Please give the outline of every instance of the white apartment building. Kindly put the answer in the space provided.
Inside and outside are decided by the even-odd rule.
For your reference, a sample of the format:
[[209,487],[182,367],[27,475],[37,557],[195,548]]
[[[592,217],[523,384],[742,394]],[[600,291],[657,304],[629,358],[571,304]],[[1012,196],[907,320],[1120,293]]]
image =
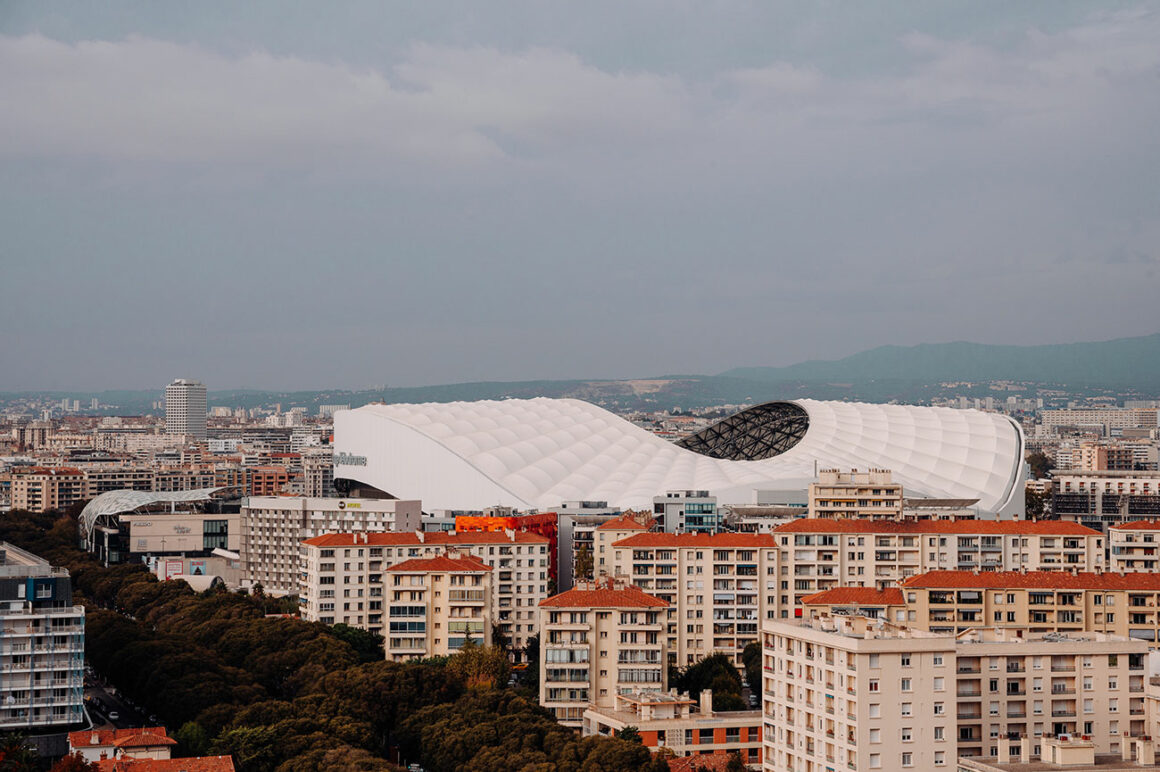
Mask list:
[[540,705],[551,711],[562,724],[581,729],[585,710],[591,705],[603,708],[615,708],[617,695],[645,692],[665,692],[667,688],[667,658],[664,628],[668,603],[626,583],[610,579],[582,583],[572,589],[540,602]]
[[421,527],[421,502],[415,500],[316,498],[306,497],[265,496],[244,498],[241,508],[241,552],[243,563],[243,586],[248,587],[261,584],[265,592],[274,595],[288,595],[298,593],[301,582],[300,560],[300,545],[303,540],[327,533],[375,533],[387,531],[415,531]]
[[872,469],[866,472],[842,472],[836,469],[824,469],[819,472],[818,481],[809,485],[809,518],[875,518],[896,520],[901,519],[903,512],[903,485],[893,482],[891,471],[882,469]]
[[666,629],[670,661],[683,667],[716,652],[728,654],[738,663],[746,645],[759,639],[759,620],[772,614],[778,590],[776,542],[772,534],[704,534],[638,533],[613,543],[613,576],[628,580],[645,591],[662,599],[673,608]]
[[957,759],[954,638],[901,628],[859,617],[814,620],[797,624],[766,620],[763,627],[763,769],[773,772],[820,772],[827,769],[858,770],[932,770],[953,767]]
[[1148,471],[1122,472],[1100,471],[1096,472],[1073,472],[1056,475],[1053,481],[1052,512],[1058,519],[1078,522],[1098,530],[1105,530],[1113,525],[1134,520],[1160,518],[1160,472]]
[[1160,542],[1160,520],[1135,520],[1111,526],[1108,532],[1109,558],[1109,571],[1140,571],[1155,572],[1160,564],[1160,558],[1157,554],[1157,547]]
[[404,533],[327,533],[304,540],[300,546],[300,608],[303,619],[331,624],[342,623],[388,636],[385,600],[389,591],[387,570],[404,561],[437,557],[450,550],[478,558],[493,571],[489,592],[489,622],[507,639],[519,661],[530,637],[536,634],[538,606],[547,596],[549,555],[549,540],[541,535],[519,532],[416,532]]
[[722,529],[722,516],[717,507],[717,498],[705,490],[669,490],[662,496],[653,497],[653,511],[663,530],[670,533],[684,532],[715,533]]
[[52,566],[42,558],[0,541],[0,731],[38,732],[48,727],[84,722],[83,698],[85,612],[83,607],[73,605],[71,583],[68,570]]
[[1094,571],[1104,568],[1104,535],[1075,523],[1052,521],[930,520],[901,522],[843,518],[794,520],[773,530],[773,537],[777,540],[779,589],[776,605],[776,618],[792,618],[803,597],[840,586],[885,588],[898,585],[904,578],[933,570],[1065,570]]
[[1077,427],[1091,427],[1098,428],[1107,436],[1126,428],[1155,428],[1158,424],[1158,410],[1154,408],[1072,408],[1041,411],[1041,424],[1050,431],[1062,426]]
[[197,381],[186,379],[177,379],[168,385],[165,390],[166,434],[188,435],[199,441],[205,441],[207,434],[207,390],[205,385]]
[[781,770],[822,769],[834,760],[850,769],[935,769],[954,766],[959,757],[1019,758],[1022,735],[1040,745],[1042,737],[1078,735],[1088,739],[1100,754],[1119,754],[1123,737],[1145,731],[1142,662],[1148,644],[1102,633],[1034,634],[1010,630],[975,629],[956,636],[918,631],[860,617],[825,617],[798,624],[767,622],[764,631],[766,768]]

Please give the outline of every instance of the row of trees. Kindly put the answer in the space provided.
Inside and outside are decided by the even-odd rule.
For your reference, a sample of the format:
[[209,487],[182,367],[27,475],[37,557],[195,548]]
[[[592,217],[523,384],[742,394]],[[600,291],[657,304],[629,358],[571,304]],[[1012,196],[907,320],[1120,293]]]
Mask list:
[[230,754],[241,772],[390,771],[415,761],[431,772],[533,770],[564,772],[606,772],[668,769],[663,759],[654,760],[643,745],[612,737],[581,738],[560,724],[524,692],[507,689],[507,657],[491,646],[473,646],[446,660],[394,664],[381,659],[377,642],[356,631],[267,614],[269,600],[220,590],[197,594],[183,582],[160,582],[142,566],[103,567],[76,546],[76,520],[13,512],[0,522],[0,537],[70,569],[77,602],[86,605],[86,655],[91,664],[130,697],[175,729],[180,754]]

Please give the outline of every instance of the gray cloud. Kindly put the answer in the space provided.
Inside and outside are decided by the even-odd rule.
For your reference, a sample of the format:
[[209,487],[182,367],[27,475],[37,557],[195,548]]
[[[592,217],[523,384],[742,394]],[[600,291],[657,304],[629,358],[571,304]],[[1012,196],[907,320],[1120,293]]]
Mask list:
[[[957,339],[1032,343],[1155,332],[1157,277],[1132,255],[1155,255],[1160,237],[1160,48],[1160,13],[1134,9],[1078,17],[1071,6],[1046,5],[1031,19],[1000,18],[986,31],[963,19],[878,20],[891,34],[872,47],[838,18],[809,18],[778,32],[778,44],[761,51],[741,13],[731,28],[699,31],[686,9],[665,20],[672,36],[707,46],[683,56],[652,39],[636,51],[591,13],[572,20],[570,37],[530,21],[522,39],[474,24],[454,30],[420,18],[378,50],[351,26],[349,53],[323,34],[291,36],[292,24],[272,25],[268,45],[228,36],[204,18],[109,30],[74,7],[67,16],[10,19],[0,43],[0,213],[6,281],[0,344],[21,367],[0,377],[0,388],[138,386],[193,372],[221,387],[398,384],[489,378],[634,376],[840,356],[871,345]],[[1096,293],[1118,298],[1114,315],[1085,302]],[[629,29],[653,13],[625,5]]]

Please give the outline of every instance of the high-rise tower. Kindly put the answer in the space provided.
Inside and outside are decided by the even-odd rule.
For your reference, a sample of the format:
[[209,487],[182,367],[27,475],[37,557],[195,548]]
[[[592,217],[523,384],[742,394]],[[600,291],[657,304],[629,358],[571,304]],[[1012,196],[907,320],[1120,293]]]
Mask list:
[[165,393],[166,409],[166,434],[187,434],[199,440],[206,439],[207,390],[205,385],[197,381],[185,379],[177,379],[166,387]]

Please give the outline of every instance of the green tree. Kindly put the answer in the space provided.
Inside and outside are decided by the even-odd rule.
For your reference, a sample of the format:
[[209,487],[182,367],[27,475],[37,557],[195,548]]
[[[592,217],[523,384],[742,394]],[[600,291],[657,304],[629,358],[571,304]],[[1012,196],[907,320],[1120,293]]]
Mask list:
[[506,684],[510,673],[510,664],[506,650],[493,646],[480,646],[470,639],[465,642],[460,651],[451,657],[447,667],[470,688],[495,688]]
[[755,641],[746,645],[741,656],[745,672],[746,682],[750,690],[756,693],[761,691],[762,683],[761,679],[762,665],[762,648],[760,642]]
[[1050,513],[1051,494],[1045,491],[1037,491],[1029,488],[1025,490],[1025,512],[1027,517],[1032,518],[1041,518]]
[[1054,460],[1042,451],[1036,451],[1027,455],[1026,461],[1030,466],[1032,474],[1035,479],[1045,479],[1054,468]]
[[18,733],[11,733],[0,736],[0,769],[4,772],[35,772],[39,769],[37,753],[25,744],[25,736]]
[[587,545],[582,545],[578,550],[575,557],[574,568],[575,579],[579,580],[584,579],[593,579],[594,561],[592,553]]
[[614,733],[616,737],[627,742],[643,744],[643,740],[636,726],[627,725]]
[[379,634],[341,623],[325,627],[330,634],[350,645],[357,655],[359,662],[367,663],[382,660],[384,656],[384,638]]
[[208,750],[211,739],[201,725],[194,721],[186,721],[177,731],[174,736],[182,756],[204,756]]
[[744,772],[748,769],[739,752],[734,752],[729,755],[729,760],[726,766],[726,772]]

